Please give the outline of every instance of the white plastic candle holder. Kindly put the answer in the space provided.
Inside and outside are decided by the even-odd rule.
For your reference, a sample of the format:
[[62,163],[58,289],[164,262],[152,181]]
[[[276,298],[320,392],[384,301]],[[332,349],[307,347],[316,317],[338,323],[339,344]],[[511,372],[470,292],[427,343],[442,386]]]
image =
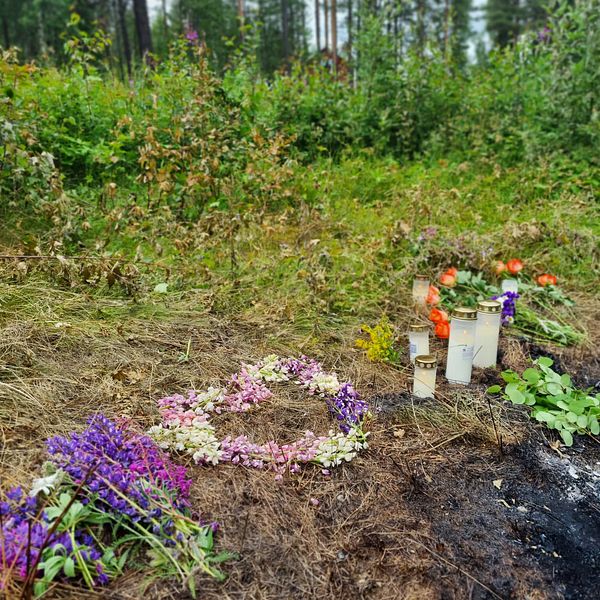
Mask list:
[[473,366],[480,368],[496,367],[497,358],[502,306],[498,301],[489,300],[478,303],[477,312],[477,319],[475,339],[475,345],[473,361]]
[[518,293],[518,282],[516,279],[510,278],[509,279],[505,279],[502,281],[501,288],[503,293],[508,292]]
[[418,398],[433,398],[435,393],[437,366],[437,359],[431,355],[418,355],[415,359],[414,377],[413,384],[413,395]]
[[409,351],[410,361],[414,362],[417,355],[429,355],[429,326],[427,325],[415,323],[410,325],[409,334]]
[[430,282],[428,277],[424,275],[416,275],[413,281],[412,293],[413,301],[414,305],[419,309],[424,310],[426,307],[426,300],[429,292],[429,288]]
[[446,368],[446,377],[449,382],[465,385],[469,384],[471,380],[474,350],[476,323],[476,310],[471,308],[463,307],[458,307],[453,311],[450,323],[450,332],[448,344],[448,354]]

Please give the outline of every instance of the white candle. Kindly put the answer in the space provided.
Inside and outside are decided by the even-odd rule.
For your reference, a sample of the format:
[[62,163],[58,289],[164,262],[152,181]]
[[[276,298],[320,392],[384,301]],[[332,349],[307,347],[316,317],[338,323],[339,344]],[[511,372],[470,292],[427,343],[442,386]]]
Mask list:
[[511,279],[505,279],[502,281],[501,288],[503,292],[510,292],[517,293],[518,291],[518,281],[515,279],[509,278]]
[[477,320],[475,340],[475,351],[473,361],[473,366],[482,368],[495,367],[497,359],[498,345],[501,317],[501,303],[497,301],[479,301],[477,311]]
[[463,307],[459,307],[453,311],[450,323],[450,332],[448,346],[448,354],[446,368],[446,378],[452,383],[456,383],[465,385],[470,383],[471,378],[475,339],[476,319],[476,313],[475,309]]
[[409,349],[410,361],[414,362],[417,355],[429,355],[429,326],[422,324],[411,324],[409,332]]
[[435,390],[437,366],[437,361],[435,357],[431,355],[418,355],[415,359],[414,377],[413,386],[413,396],[420,398],[433,398]]
[[430,282],[428,277],[423,275],[416,275],[413,281],[412,295],[414,304],[419,308],[424,309],[426,308],[426,299],[428,295]]

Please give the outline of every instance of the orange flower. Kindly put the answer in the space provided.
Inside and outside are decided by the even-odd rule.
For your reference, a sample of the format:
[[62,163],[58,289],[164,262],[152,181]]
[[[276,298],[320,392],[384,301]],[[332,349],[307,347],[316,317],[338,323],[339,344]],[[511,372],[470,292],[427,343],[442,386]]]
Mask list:
[[549,285],[553,285],[553,286],[557,284],[557,277],[553,275],[549,274],[543,274],[539,276],[538,275],[537,281],[540,286],[544,287]]
[[454,287],[456,284],[456,277],[451,274],[447,272],[440,276],[440,284],[447,287]]
[[435,305],[439,304],[441,300],[440,295],[440,290],[436,286],[430,285],[428,295],[426,299],[426,303],[431,305]]
[[515,275],[520,272],[523,268],[523,264],[521,260],[517,259],[511,259],[506,263],[506,267],[511,274]]
[[448,314],[444,310],[436,308],[432,308],[429,315],[429,320],[436,324],[442,321],[448,321]]
[[450,267],[446,272],[446,274],[448,274],[454,277],[457,277],[458,272],[457,268],[453,267]]
[[495,271],[497,275],[501,274],[502,272],[506,270],[507,266],[501,261],[497,261],[495,265]]
[[450,325],[448,321],[441,321],[436,324],[435,329],[435,335],[441,339],[445,339],[449,338],[450,330]]

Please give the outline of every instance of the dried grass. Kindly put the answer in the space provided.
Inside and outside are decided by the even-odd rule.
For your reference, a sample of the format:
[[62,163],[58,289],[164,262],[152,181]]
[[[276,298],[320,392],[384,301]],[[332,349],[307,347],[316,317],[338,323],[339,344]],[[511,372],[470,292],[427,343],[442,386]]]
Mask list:
[[[230,577],[224,585],[201,579],[202,597],[228,599],[334,598],[415,599],[441,598],[442,589],[457,598],[469,597],[468,590],[485,589],[486,584],[464,566],[452,568],[452,552],[441,557],[430,519],[418,511],[423,502],[437,502],[430,494],[436,479],[445,472],[456,478],[468,467],[469,477],[483,476],[500,458],[499,437],[505,446],[524,440],[530,425],[521,411],[486,401],[484,380],[466,390],[442,385],[436,402],[416,402],[406,393],[410,385],[409,370],[370,364],[352,347],[357,331],[344,330],[333,333],[328,343],[290,322],[275,321],[264,315],[224,322],[189,300],[172,307],[172,318],[152,319],[124,303],[86,299],[64,292],[40,288],[20,290],[31,300],[12,316],[4,310],[0,330],[0,476],[5,486],[28,481],[44,459],[43,441],[49,436],[83,428],[87,416],[100,411],[111,417],[127,416],[143,429],[158,420],[155,401],[163,395],[222,382],[245,361],[253,361],[270,352],[291,356],[306,352],[354,383],[376,408],[371,425],[371,448],[352,463],[335,470],[330,478],[311,467],[299,476],[277,483],[272,474],[223,465],[216,468],[191,467],[195,481],[193,493],[195,507],[223,524],[219,546],[238,552],[241,557],[226,566]],[[290,442],[307,428],[321,433],[331,426],[322,402],[299,393],[296,387],[280,385],[272,401],[247,414],[224,418],[218,423],[219,433],[244,432],[261,442],[272,438]],[[132,572],[98,595],[63,587],[55,591],[61,598],[187,598],[187,592],[174,582],[144,583],[144,575]],[[504,340],[505,364],[520,366],[526,357],[515,340]],[[401,330],[413,315],[399,309]],[[190,341],[190,361],[177,360]],[[111,317],[102,317],[110,307]]]

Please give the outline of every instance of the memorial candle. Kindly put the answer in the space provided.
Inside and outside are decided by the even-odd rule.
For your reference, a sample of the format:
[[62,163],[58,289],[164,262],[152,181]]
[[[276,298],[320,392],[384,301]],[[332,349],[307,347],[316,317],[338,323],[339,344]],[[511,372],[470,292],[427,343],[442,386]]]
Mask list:
[[418,323],[413,323],[410,327],[408,334],[408,343],[410,359],[410,362],[415,362],[415,357],[419,354],[429,354],[429,326]]
[[431,355],[418,355],[415,359],[413,390],[413,396],[420,398],[434,398],[437,367],[437,361],[435,357]]
[[417,355],[429,355],[429,326],[422,324],[415,323],[410,325],[409,334],[409,349],[410,361],[414,362]]
[[458,307],[453,311],[450,323],[450,332],[448,346],[448,354],[446,368],[446,377],[449,382],[461,384],[465,385],[470,383],[472,370],[475,338],[476,320],[476,313],[475,309],[463,307]]
[[512,292],[517,293],[518,291],[518,281],[515,279],[510,278],[508,279],[504,279],[501,284],[502,292]]
[[426,309],[426,300],[428,295],[430,282],[428,277],[424,275],[416,275],[413,281],[413,286],[412,291],[413,301],[416,306],[421,309]]
[[497,359],[499,334],[501,321],[501,314],[502,304],[496,300],[480,301],[477,308],[477,319],[473,362],[473,366],[482,368],[495,367]]

